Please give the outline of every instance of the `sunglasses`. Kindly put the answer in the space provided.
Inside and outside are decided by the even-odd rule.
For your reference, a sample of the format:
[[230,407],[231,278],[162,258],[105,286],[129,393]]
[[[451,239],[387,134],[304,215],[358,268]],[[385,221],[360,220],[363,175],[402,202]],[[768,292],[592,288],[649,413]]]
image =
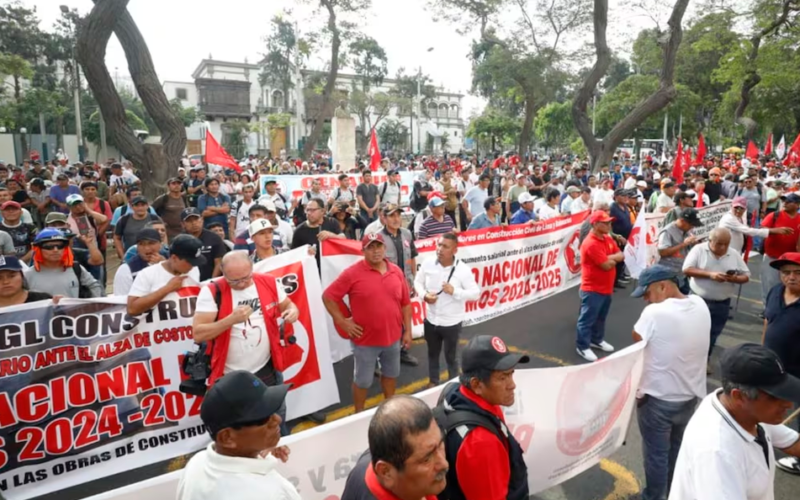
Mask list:
[[62,250],[66,248],[67,244],[65,243],[55,243],[51,244],[44,244],[40,247],[44,250]]

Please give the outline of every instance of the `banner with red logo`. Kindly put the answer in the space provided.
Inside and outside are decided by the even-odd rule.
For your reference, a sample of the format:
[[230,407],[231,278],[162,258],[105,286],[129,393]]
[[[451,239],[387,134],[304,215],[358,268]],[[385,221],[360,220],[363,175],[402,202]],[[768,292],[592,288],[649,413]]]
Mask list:
[[[507,427],[521,445],[528,471],[529,491],[533,495],[564,482],[591,468],[620,448],[625,440],[635,404],[635,394],[642,375],[644,342],[640,342],[594,363],[565,367],[534,369],[517,369],[515,373],[515,404],[504,409]],[[280,443],[292,449],[291,459],[277,466],[280,474],[294,484],[303,500],[340,500],[347,479],[358,459],[368,447],[368,427],[376,409],[372,409],[282,439]],[[183,470],[93,497],[87,500],[173,500]],[[433,408],[436,404],[444,384],[414,395]],[[500,338],[495,348],[505,348]]]
[[[312,190],[312,182],[317,179],[320,183],[320,191],[324,196],[326,200],[331,197],[340,185],[338,178],[341,173],[334,174],[312,175],[260,175],[260,187],[262,195],[266,193],[266,181],[275,179],[277,191],[291,199],[300,199],[307,192]],[[400,205],[408,205],[413,188],[415,175],[420,172],[406,171],[400,171],[399,176],[401,195]],[[372,183],[378,187],[380,196],[382,190],[382,185],[388,180],[388,173],[381,171],[372,172]],[[362,176],[358,174],[348,174],[349,180],[349,189],[355,192],[356,188],[362,181]],[[396,200],[387,200],[393,202]]]
[[[57,306],[48,301],[0,309],[0,491],[7,500],[30,498],[199,450],[211,442],[199,417],[201,399],[178,391],[183,374],[179,368],[185,352],[195,350],[191,331],[198,287],[196,283],[170,295],[150,311],[136,318],[126,313],[126,297],[80,300],[62,300]],[[290,420],[339,402],[338,391],[330,359],[320,284],[315,261],[304,247],[263,262],[255,271],[273,273],[300,310],[299,320],[291,326],[301,356],[284,374],[285,381],[294,385],[287,398],[287,416]]]
[[[644,269],[657,263],[660,259],[658,248],[658,236],[665,226],[666,214],[660,213],[648,213],[640,212],[636,222],[628,238],[624,251],[625,263],[632,277],[636,280]],[[699,227],[692,229],[691,233],[701,240],[707,240],[710,232],[717,227],[722,217],[731,210],[731,201],[725,201],[697,209],[698,215],[703,225]]]
[[[466,302],[463,326],[481,323],[552,296],[580,283],[579,244],[580,227],[589,212],[579,214],[551,219],[532,225],[528,224],[469,231],[460,234],[457,259],[470,267],[481,290],[480,299]],[[339,239],[329,239],[322,243],[321,268],[323,290],[346,269],[363,258],[360,243]],[[328,321],[332,357],[336,362],[351,353],[350,343],[338,335],[329,317]],[[418,251],[417,266],[430,259],[436,259],[437,237],[415,242]],[[419,299],[412,300],[414,337],[422,336],[426,305]]]

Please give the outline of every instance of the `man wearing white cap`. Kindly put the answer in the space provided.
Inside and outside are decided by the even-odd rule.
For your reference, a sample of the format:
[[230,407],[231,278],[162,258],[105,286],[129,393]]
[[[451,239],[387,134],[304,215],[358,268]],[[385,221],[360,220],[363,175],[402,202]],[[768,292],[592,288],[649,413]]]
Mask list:
[[416,235],[418,239],[424,239],[455,231],[455,224],[451,217],[445,213],[445,202],[440,192],[433,191],[428,198],[428,207],[431,215],[422,222]]
[[581,188],[577,186],[571,185],[566,190],[566,195],[561,202],[560,214],[566,214],[571,213],[571,207],[574,201],[580,196],[581,192]]
[[249,235],[255,246],[255,249],[250,258],[253,263],[257,263],[261,261],[279,254],[279,250],[274,246],[274,228],[268,219],[259,219],[252,222],[249,226]]
[[529,224],[535,223],[537,218],[534,212],[534,197],[526,192],[519,196],[520,209],[512,215],[509,223],[510,225]]
[[516,174],[516,184],[510,187],[506,200],[507,206],[506,213],[510,216],[515,213],[520,209],[521,202],[519,200],[520,196],[525,193],[528,193],[528,188],[526,184],[526,176],[523,174]]

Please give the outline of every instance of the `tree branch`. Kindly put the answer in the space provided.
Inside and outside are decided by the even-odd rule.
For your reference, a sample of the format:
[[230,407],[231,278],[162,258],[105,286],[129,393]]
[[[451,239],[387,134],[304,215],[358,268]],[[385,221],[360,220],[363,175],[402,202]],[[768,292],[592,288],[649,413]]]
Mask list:
[[531,33],[532,41],[538,53],[541,49],[537,39],[536,31],[533,24],[531,19],[527,12],[527,5],[525,0],[516,0],[519,7],[524,20],[529,29]]
[[98,2],[84,21],[77,38],[77,56],[93,94],[97,101],[108,128],[109,136],[122,153],[136,163],[141,164],[144,160],[144,150],[127,121],[124,105],[116,91],[114,84],[105,64],[106,47],[115,25],[126,10],[128,0],[104,0]]

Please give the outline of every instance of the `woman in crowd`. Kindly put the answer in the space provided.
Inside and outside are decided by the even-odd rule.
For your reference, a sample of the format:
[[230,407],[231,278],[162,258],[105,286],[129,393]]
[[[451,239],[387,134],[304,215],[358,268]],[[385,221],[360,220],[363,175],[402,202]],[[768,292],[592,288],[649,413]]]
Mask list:
[[17,257],[11,256],[0,257],[0,308],[34,302],[53,298],[49,293],[32,291],[27,289],[25,280],[23,274],[23,268],[22,264]]
[[337,221],[341,232],[345,235],[347,239],[358,240],[357,230],[363,232],[368,223],[360,214],[357,208],[351,207],[346,203],[335,203],[328,214]]
[[32,291],[47,291],[53,294],[73,298],[79,298],[100,297],[104,295],[103,286],[82,266],[74,261],[74,257],[69,244],[69,237],[59,230],[52,228],[46,228],[39,233],[34,241],[33,265],[25,271],[25,277]]

